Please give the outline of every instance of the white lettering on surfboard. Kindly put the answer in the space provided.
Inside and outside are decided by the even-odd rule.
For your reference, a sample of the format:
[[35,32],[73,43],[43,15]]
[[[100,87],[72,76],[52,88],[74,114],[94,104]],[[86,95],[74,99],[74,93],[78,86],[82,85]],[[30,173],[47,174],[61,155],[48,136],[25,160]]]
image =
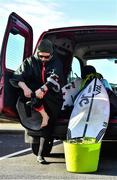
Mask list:
[[108,126],[108,123],[107,122],[103,122],[103,126],[106,127]]

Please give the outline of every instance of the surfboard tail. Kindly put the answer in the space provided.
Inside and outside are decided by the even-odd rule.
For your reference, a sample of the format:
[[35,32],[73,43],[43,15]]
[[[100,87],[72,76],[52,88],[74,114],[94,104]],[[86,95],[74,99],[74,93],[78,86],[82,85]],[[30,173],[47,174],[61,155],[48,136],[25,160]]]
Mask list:
[[96,142],[100,142],[102,139],[106,131],[106,128],[102,128],[104,129],[101,129],[96,137]]

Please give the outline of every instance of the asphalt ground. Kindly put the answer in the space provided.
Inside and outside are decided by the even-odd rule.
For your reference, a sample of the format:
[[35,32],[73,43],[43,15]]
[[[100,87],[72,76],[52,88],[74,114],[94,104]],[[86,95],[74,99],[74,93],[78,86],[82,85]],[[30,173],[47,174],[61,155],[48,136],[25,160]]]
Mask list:
[[[117,153],[116,143],[113,144],[115,145],[108,146],[112,148],[111,149],[107,154],[106,152],[106,156],[100,158],[99,169],[97,172],[91,173],[73,173],[67,172],[66,167],[63,148],[63,143],[54,146],[52,151],[51,156],[46,158],[47,160],[50,164],[46,166],[39,165],[36,161],[36,157],[32,152],[30,146],[24,143],[24,129],[21,124],[17,122],[11,121],[1,120],[0,118],[0,135],[1,139],[0,144],[1,153],[0,158],[0,167],[1,171],[0,175],[0,179],[18,179],[16,180],[23,179],[27,179],[31,180],[36,179],[47,179],[45,180],[54,179],[58,179],[62,180],[67,179],[81,179],[79,180],[86,179],[107,179],[117,179],[117,160],[116,151]],[[107,146],[105,149],[106,151],[107,152],[108,148]],[[115,149],[115,153],[111,151]]]

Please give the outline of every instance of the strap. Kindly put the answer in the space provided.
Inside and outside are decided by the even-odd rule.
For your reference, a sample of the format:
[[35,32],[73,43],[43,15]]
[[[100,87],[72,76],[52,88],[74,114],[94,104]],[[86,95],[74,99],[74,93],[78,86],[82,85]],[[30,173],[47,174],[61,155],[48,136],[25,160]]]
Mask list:
[[42,75],[42,80],[44,84],[45,82],[45,63],[43,61],[42,66],[42,73],[41,71]]

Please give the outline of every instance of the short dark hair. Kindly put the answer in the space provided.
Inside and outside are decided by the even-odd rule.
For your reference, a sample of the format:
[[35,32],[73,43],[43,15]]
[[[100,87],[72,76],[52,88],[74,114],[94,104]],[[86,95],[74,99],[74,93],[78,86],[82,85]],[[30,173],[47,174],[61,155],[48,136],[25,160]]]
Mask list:
[[38,52],[46,52],[52,54],[53,54],[53,45],[51,41],[47,39],[45,39],[41,41],[38,47]]
[[87,65],[83,67],[82,74],[82,79],[86,78],[86,76],[93,73],[94,75],[96,73],[96,69],[92,66],[91,65]]

